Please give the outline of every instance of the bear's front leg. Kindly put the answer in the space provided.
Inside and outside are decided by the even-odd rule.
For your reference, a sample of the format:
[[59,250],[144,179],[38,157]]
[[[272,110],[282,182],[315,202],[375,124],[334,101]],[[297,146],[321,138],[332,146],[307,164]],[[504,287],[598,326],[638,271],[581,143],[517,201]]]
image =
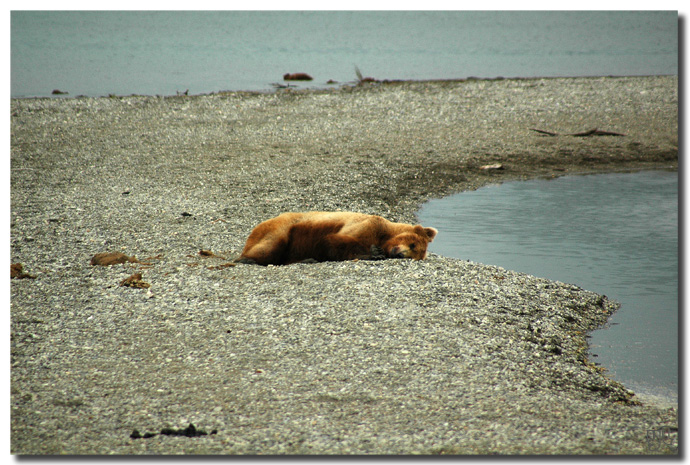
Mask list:
[[319,261],[344,261],[358,259],[370,259],[371,254],[367,247],[351,236],[340,234],[329,234],[317,243],[316,248],[318,252]]
[[375,244],[373,244],[370,248],[370,253],[368,257],[364,258],[366,260],[383,260],[388,258],[388,257],[384,249],[380,247]]
[[[358,253],[349,257],[350,260],[384,260],[388,258],[388,256],[384,250],[380,247],[374,244],[370,246],[368,253]],[[367,250],[362,248],[361,250]]]

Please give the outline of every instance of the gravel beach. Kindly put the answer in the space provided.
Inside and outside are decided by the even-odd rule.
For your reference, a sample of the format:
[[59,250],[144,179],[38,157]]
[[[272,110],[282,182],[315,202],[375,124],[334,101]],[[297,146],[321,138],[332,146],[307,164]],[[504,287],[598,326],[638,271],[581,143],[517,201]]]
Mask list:
[[[663,77],[523,79],[380,83],[313,91],[278,90],[270,93],[223,92],[202,96],[11,99],[11,263],[22,263],[25,279],[11,279],[11,453],[24,455],[47,454],[678,454],[678,410],[647,404],[588,360],[587,333],[605,323],[619,304],[571,283],[554,282],[492,266],[434,255],[423,261],[397,260],[346,262],[263,267],[233,263],[253,226],[284,211],[343,210],[382,215],[392,221],[415,222],[415,211],[428,199],[503,181],[581,173],[678,168],[678,79]],[[91,257],[102,252],[121,252],[138,260],[109,266],[90,265]],[[135,273],[142,273],[134,288],[120,284]],[[623,135],[571,135],[596,129]],[[173,428],[190,434],[163,434]]]

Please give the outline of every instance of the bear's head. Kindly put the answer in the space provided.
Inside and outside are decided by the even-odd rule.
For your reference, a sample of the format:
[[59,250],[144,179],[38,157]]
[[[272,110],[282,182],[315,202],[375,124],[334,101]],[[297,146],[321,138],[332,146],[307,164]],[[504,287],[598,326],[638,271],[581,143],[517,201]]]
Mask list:
[[425,259],[427,253],[427,249],[428,243],[432,242],[438,232],[435,228],[427,227],[425,228],[420,225],[416,225],[412,231],[408,232],[404,232],[394,236],[383,244],[383,248],[389,258],[409,258],[417,260]]

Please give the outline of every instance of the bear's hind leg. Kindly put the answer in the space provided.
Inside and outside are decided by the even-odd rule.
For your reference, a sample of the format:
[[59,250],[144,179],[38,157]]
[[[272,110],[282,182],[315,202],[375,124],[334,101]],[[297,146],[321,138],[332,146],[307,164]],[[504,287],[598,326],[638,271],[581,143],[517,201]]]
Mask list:
[[243,256],[241,256],[233,260],[233,263],[245,264],[258,265],[258,264],[255,259]]
[[275,265],[281,265],[285,263],[287,244],[284,239],[271,239],[265,238],[250,247],[245,247],[240,257],[235,260],[236,263],[252,264],[256,264],[265,266],[270,264]]

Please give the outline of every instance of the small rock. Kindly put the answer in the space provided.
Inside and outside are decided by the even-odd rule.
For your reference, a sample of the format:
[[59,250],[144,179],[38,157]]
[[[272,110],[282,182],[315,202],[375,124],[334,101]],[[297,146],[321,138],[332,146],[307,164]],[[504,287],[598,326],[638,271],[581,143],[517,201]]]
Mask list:
[[142,435],[136,428],[131,434],[130,437],[132,439],[147,439],[153,437],[154,437],[158,434],[155,433],[147,432]]
[[141,288],[149,288],[150,284],[142,280],[142,273],[135,273],[121,282],[120,286],[124,287]]
[[184,429],[165,428],[161,430],[161,435],[166,435],[192,437],[204,436],[208,434],[208,433],[202,430],[198,430],[191,422],[188,427]]
[[23,265],[20,263],[11,264],[11,279],[35,279],[36,277],[27,273],[23,272]]
[[503,165],[501,164],[493,164],[489,165],[484,165],[479,168],[481,170],[500,170],[504,169]]
[[116,264],[127,263],[127,262],[134,263],[141,263],[133,256],[131,257],[119,252],[114,252],[110,253],[100,253],[93,256],[91,260],[91,265],[108,266]]
[[314,79],[309,75],[305,73],[286,73],[282,78],[286,81],[293,80],[297,80],[310,81]]

